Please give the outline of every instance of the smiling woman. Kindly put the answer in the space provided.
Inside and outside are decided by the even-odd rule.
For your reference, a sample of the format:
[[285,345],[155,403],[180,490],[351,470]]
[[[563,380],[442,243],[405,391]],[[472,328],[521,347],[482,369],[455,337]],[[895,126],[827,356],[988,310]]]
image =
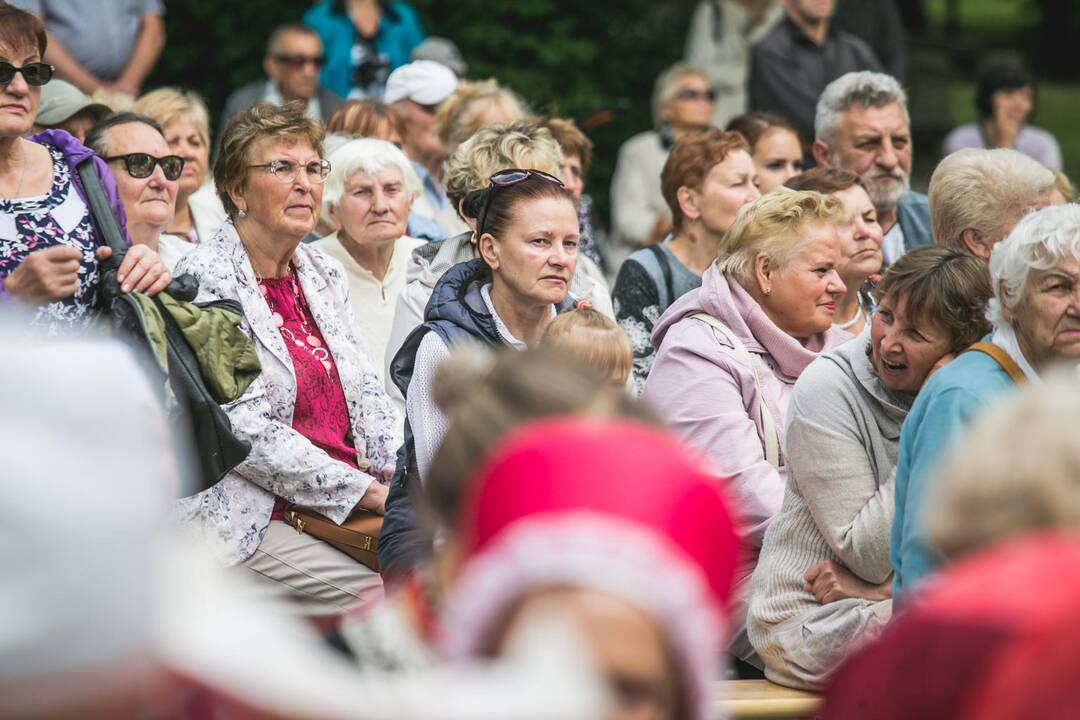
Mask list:
[[375,572],[320,540],[295,531],[283,521],[287,502],[320,513],[339,525],[355,510],[382,513],[400,437],[399,422],[356,333],[342,264],[300,243],[315,225],[330,164],[321,157],[323,133],[319,124],[307,118],[303,102],[278,108],[264,102],[237,116],[225,130],[215,169],[216,187],[230,217],[215,235],[182,259],[177,271],[192,273],[200,282],[199,301],[231,299],[241,304],[245,328],[255,344],[263,373],[240,399],[226,407],[234,432],[253,446],[247,459],[213,487],[183,502],[182,514],[219,541],[227,564],[246,566],[269,593],[288,597],[312,613],[328,614],[356,601],[377,599],[382,585]]
[[[90,162],[101,183],[118,224],[124,228],[125,214],[112,176],[105,164],[64,130],[48,130],[29,138],[40,99],[41,87],[52,79],[53,67],[42,62],[47,37],[41,21],[33,15],[0,2],[0,302],[12,298],[35,309],[37,322],[53,329],[85,328],[93,319],[98,301],[98,262],[112,254],[97,234],[76,168],[82,161]],[[137,245],[127,252],[117,274],[123,293],[133,290],[155,295],[172,280],[152,248]]]

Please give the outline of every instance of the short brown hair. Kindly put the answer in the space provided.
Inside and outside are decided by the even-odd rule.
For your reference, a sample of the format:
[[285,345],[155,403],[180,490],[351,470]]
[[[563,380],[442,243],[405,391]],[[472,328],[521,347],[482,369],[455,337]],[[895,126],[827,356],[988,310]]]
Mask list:
[[802,148],[802,142],[798,131],[790,121],[780,115],[768,112],[756,111],[739,115],[729,121],[725,129],[729,131],[733,131],[741,133],[749,144],[752,152],[761,138],[771,131],[778,129],[786,130],[794,135]]
[[400,115],[386,104],[377,100],[349,100],[340,106],[328,120],[326,127],[327,133],[338,133],[354,137],[384,139],[395,133],[402,140],[405,135],[404,128]]
[[949,335],[950,352],[958,352],[977,341],[991,331],[991,324],[986,317],[987,305],[994,292],[984,263],[968,252],[943,246],[924,246],[906,253],[889,267],[880,283],[873,290],[874,299],[879,303],[886,301],[894,303],[901,297],[905,299],[907,317],[941,328]]
[[290,142],[307,141],[320,156],[323,152],[322,143],[324,136],[322,125],[306,116],[307,104],[303,101],[294,101],[279,107],[267,102],[261,102],[234,117],[228,124],[223,133],[218,156],[214,165],[214,175],[217,192],[229,217],[235,219],[239,210],[230,197],[229,192],[243,189],[248,170],[248,153],[252,145],[261,138],[271,137]]
[[36,15],[13,6],[4,1],[0,0],[0,42],[15,50],[25,46],[33,46],[37,48],[40,56],[44,59],[47,43],[46,30],[42,21]]
[[442,526],[455,526],[472,478],[490,451],[506,435],[525,423],[545,417],[572,415],[604,418],[621,417],[640,421],[660,428],[661,422],[648,408],[583,364],[544,348],[530,349],[522,352],[506,350],[497,355],[474,346],[456,350],[438,369],[432,391],[436,404],[446,415],[448,427],[425,480],[425,496]]
[[792,190],[813,191],[828,195],[844,191],[854,186],[865,188],[865,184],[859,175],[847,170],[836,168],[826,168],[818,166],[791,178],[783,184]]
[[561,314],[549,324],[540,341],[540,347],[548,348],[578,361],[591,368],[603,377],[610,378],[620,385],[625,385],[632,368],[633,354],[627,337],[614,321],[591,307],[581,307]]
[[682,187],[700,190],[706,177],[713,167],[724,161],[733,152],[739,150],[749,151],[749,145],[741,134],[712,128],[687,134],[675,142],[663,167],[661,175],[662,194],[672,213],[674,228],[677,232],[685,219],[678,201],[678,189]]
[[565,156],[575,156],[579,158],[583,175],[587,173],[591,160],[593,144],[589,139],[576,125],[571,119],[555,117],[547,117],[538,120],[538,124],[547,128],[552,134]]

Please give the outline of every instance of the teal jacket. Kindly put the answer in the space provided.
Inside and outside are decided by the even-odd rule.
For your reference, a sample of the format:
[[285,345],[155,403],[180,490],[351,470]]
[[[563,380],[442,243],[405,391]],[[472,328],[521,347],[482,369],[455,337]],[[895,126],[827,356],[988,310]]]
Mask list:
[[975,414],[999,395],[1010,391],[1016,386],[995,360],[981,352],[966,352],[934,374],[918,395],[902,427],[895,485],[895,513],[890,546],[890,557],[894,571],[893,590],[894,606],[940,564],[940,557],[927,543],[923,531],[922,504],[943,454]]
[[[320,84],[344,98],[348,97],[352,87],[352,48],[356,41],[357,32],[350,18],[338,7],[340,3],[333,0],[324,0],[303,14],[303,22],[314,30],[319,35],[323,45],[324,63],[320,76]],[[374,42],[377,52],[387,55],[390,71],[410,61],[411,52],[425,37],[421,24],[414,9],[404,2],[388,2],[383,4],[384,11]]]
[[897,219],[904,237],[904,248],[906,252],[922,246],[933,244],[932,230],[927,196],[910,190],[900,200],[897,206]]

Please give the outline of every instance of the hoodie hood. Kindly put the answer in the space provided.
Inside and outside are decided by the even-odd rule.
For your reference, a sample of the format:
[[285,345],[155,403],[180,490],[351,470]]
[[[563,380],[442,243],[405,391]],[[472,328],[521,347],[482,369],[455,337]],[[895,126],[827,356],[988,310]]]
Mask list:
[[719,271],[715,261],[703,274],[701,287],[686,293],[668,308],[658,320],[651,336],[652,345],[658,349],[669,329],[687,316],[703,312],[720,320],[737,336],[751,353],[769,355],[783,375],[794,379],[824,350],[844,342],[850,335],[833,327],[810,337],[805,344],[785,333],[772,322],[761,307],[738,282]]
[[414,250],[406,269],[406,283],[418,282],[430,291],[435,288],[443,274],[456,264],[473,259],[471,232],[465,232],[437,242],[429,242]]

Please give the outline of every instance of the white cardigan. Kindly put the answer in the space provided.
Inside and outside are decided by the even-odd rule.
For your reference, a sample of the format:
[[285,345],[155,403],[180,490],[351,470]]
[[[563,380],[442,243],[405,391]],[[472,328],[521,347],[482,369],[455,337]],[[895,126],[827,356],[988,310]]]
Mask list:
[[235,434],[253,445],[248,458],[214,486],[197,495],[177,501],[181,519],[198,525],[218,548],[226,564],[236,564],[248,559],[259,545],[269,523],[276,495],[318,512],[339,523],[345,520],[373,481],[388,482],[394,473],[396,452],[402,441],[402,425],[365,353],[355,332],[345,273],[340,263],[311,248],[300,244],[292,259],[308,305],[336,364],[350,418],[360,471],[334,459],[292,428],[297,383],[292,360],[259,287],[248,256],[231,221],[226,221],[212,238],[198,246],[178,263],[178,273],[190,273],[200,281],[198,302],[220,299],[238,300],[244,310],[242,328],[253,339],[262,367],[262,374],[237,401],[225,406]]

